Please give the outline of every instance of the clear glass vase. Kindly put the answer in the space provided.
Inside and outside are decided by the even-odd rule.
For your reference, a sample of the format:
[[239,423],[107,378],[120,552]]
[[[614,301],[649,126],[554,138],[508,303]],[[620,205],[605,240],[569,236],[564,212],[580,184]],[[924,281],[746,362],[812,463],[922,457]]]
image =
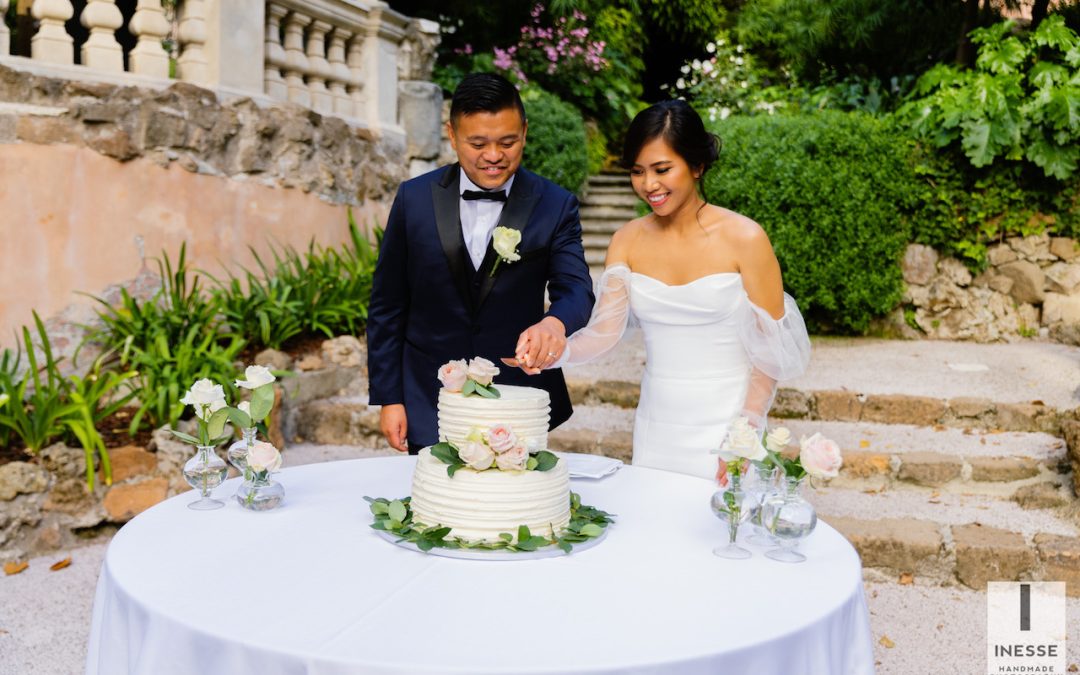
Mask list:
[[201,499],[188,504],[188,508],[195,510],[211,510],[221,508],[225,502],[210,498],[210,492],[225,480],[228,470],[227,463],[217,455],[213,446],[198,446],[195,455],[184,464],[183,471],[186,482],[201,493]]
[[236,441],[228,448],[227,453],[228,461],[239,471],[240,475],[244,475],[247,468],[247,458],[248,452],[256,440],[257,429],[254,427],[242,429],[242,438]]
[[284,497],[284,487],[273,479],[269,471],[254,472],[249,467],[245,473],[245,479],[236,493],[236,500],[244,508],[255,511],[261,511],[270,510],[280,505]]
[[762,506],[767,498],[781,490],[783,483],[781,479],[782,473],[779,467],[770,464],[752,463],[749,476],[749,480],[745,482],[745,490],[751,497],[751,512],[749,518],[753,533],[746,539],[747,543],[762,546],[775,546],[776,540],[761,521]]
[[752,499],[742,488],[740,475],[731,473],[726,487],[713,494],[710,503],[713,513],[727,525],[728,531],[728,542],[713,549],[713,553],[717,556],[732,559],[743,559],[751,557],[751,552],[736,543],[739,526],[748,519],[751,513]]
[[806,556],[796,550],[802,540],[809,536],[816,527],[817,517],[813,505],[801,497],[801,489],[804,478],[796,478],[788,476],[785,480],[784,489],[767,498],[762,507],[761,517],[763,523],[780,546],[765,553],[768,558],[783,562],[801,562],[806,560]]

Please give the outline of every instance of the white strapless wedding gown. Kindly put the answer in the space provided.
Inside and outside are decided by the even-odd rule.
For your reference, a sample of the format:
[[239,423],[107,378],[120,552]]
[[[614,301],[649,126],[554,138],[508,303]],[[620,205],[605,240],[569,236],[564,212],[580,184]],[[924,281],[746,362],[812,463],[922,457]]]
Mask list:
[[682,285],[669,285],[652,277],[630,271],[624,264],[607,268],[598,283],[597,303],[588,326],[569,338],[565,363],[582,363],[610,350],[622,336],[631,313],[638,322],[646,340],[646,363],[635,420],[633,439],[633,464],[711,478],[717,473],[718,457],[715,452],[724,440],[729,424],[742,414],[763,425],[778,381],[800,375],[808,364],[810,346],[805,327],[794,300],[785,294],[785,313],[778,321],[748,299],[739,273],[715,273]]
[[709,452],[720,447],[730,422],[740,415],[745,398],[752,368],[734,322],[739,315],[737,309],[745,296],[739,273],[713,274],[683,285],[671,286],[645,275],[632,273],[630,303],[632,314],[639,321],[646,345],[646,363],[633,433],[633,464],[713,478],[717,471],[718,457]]

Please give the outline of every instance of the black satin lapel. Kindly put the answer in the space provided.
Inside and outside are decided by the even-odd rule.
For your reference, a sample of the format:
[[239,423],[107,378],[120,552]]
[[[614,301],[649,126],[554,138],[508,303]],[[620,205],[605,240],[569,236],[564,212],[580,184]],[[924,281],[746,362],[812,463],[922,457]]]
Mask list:
[[[535,191],[529,176],[523,172],[517,176],[499,220],[498,226],[511,228],[520,231],[524,230],[540,198],[539,192]],[[499,277],[506,268],[514,263],[501,262],[492,277],[490,270],[495,261],[495,254],[493,246],[490,242],[482,267],[483,278],[477,301],[477,309],[481,306]]]
[[464,304],[468,307],[472,306],[467,272],[464,265],[465,249],[459,217],[459,175],[456,167],[452,167],[448,170],[454,172],[451,180],[432,184],[432,197],[438,234],[452,277]]

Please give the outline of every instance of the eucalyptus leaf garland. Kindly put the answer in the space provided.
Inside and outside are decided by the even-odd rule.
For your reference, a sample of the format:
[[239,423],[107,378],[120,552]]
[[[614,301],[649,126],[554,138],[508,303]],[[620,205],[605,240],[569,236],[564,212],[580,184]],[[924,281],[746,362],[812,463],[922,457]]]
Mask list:
[[515,552],[532,552],[548,546],[555,546],[570,554],[574,543],[581,543],[600,536],[614,520],[614,516],[595,507],[581,504],[579,494],[570,493],[570,520],[565,530],[559,534],[552,532],[547,535],[535,534],[525,525],[518,526],[516,542],[513,533],[499,533],[499,541],[471,541],[456,537],[448,538],[452,528],[439,525],[429,526],[414,521],[410,505],[411,497],[395,500],[364,496],[374,517],[373,529],[389,532],[400,537],[397,542],[410,542],[426,553],[434,548],[488,550],[499,550]]

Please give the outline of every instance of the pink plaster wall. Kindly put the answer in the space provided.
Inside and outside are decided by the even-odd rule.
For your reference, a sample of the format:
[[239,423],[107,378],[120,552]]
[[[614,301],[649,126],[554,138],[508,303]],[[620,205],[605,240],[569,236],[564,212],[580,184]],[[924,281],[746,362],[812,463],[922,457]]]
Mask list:
[[[174,261],[182,242],[187,242],[189,258],[195,266],[218,275],[223,263],[253,264],[249,244],[262,254],[269,252],[268,241],[304,249],[312,237],[322,245],[335,245],[348,239],[346,206],[327,203],[310,193],[188,172],[173,164],[165,169],[144,158],[122,163],[87,149],[64,145],[0,144],[0,345],[13,345],[13,329],[32,322],[31,309],[45,318],[75,303],[93,305],[76,291],[98,294],[109,285],[135,278],[141,266],[135,237],[142,236],[149,266],[164,248]],[[352,210],[362,229],[385,222],[386,204],[370,203]]]

